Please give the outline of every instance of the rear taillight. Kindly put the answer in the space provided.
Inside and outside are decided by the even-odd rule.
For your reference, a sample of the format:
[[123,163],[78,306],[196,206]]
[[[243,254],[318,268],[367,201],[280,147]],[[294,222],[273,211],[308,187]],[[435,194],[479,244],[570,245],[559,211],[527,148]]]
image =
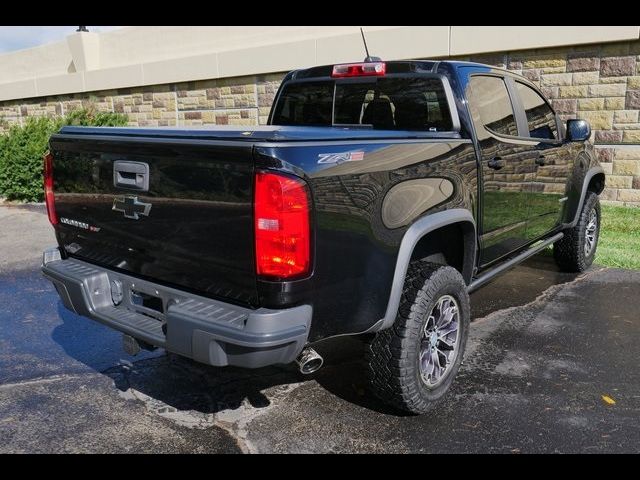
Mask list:
[[54,189],[53,170],[53,156],[51,153],[47,153],[44,157],[44,196],[49,220],[52,225],[57,225],[59,222],[55,209]]
[[310,204],[308,187],[303,180],[281,174],[261,172],[256,174],[255,185],[255,205],[254,209],[256,262],[257,275],[274,279],[288,279],[302,276],[309,273],[311,264],[310,253]]
[[386,72],[386,63],[382,62],[377,62],[373,63],[365,63],[349,64],[335,65],[333,68],[332,77],[339,78],[373,76],[385,76]]

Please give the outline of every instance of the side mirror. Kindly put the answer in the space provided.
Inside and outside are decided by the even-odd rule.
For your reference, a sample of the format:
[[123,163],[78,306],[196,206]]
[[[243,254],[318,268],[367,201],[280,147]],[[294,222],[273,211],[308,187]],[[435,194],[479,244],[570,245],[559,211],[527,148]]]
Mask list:
[[566,140],[569,142],[584,142],[588,140],[591,135],[591,128],[589,123],[585,120],[568,120],[567,123]]

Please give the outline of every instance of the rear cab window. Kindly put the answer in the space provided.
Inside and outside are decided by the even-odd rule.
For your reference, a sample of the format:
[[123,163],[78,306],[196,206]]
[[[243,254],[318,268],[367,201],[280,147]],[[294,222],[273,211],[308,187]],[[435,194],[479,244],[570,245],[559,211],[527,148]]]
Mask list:
[[283,87],[274,110],[271,124],[286,126],[338,126],[371,128],[377,130],[424,131],[425,132],[446,132],[455,130],[444,85],[440,78],[419,76],[413,77],[399,77],[371,78],[341,80],[331,80],[296,82],[290,82]]

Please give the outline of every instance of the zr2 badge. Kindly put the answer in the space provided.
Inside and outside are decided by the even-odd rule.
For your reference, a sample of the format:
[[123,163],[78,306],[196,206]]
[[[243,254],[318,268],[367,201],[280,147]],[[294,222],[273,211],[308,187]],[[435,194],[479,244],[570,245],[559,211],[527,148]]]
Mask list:
[[318,164],[340,164],[348,162],[362,161],[364,159],[365,151],[358,151],[354,152],[339,153],[323,154],[318,154]]

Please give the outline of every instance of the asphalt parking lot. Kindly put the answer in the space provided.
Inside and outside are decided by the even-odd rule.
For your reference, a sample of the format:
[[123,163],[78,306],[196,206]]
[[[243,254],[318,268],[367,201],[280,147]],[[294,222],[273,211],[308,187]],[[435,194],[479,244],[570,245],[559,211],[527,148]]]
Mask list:
[[317,345],[328,365],[311,377],[302,378],[292,367],[276,367],[255,371],[206,367],[159,351],[132,358],[122,352],[120,335],[100,325],[71,314],[62,307],[52,286],[39,274],[40,252],[55,241],[42,207],[0,207],[0,453],[23,452],[385,452],[489,452],[512,453],[565,452],[640,452],[640,320],[636,301],[640,298],[640,273],[595,267],[581,276],[558,273],[549,257],[536,257],[472,296],[474,318],[467,354],[456,383],[442,407],[427,417],[404,416],[368,396],[360,359],[361,343],[352,339],[331,340]]

